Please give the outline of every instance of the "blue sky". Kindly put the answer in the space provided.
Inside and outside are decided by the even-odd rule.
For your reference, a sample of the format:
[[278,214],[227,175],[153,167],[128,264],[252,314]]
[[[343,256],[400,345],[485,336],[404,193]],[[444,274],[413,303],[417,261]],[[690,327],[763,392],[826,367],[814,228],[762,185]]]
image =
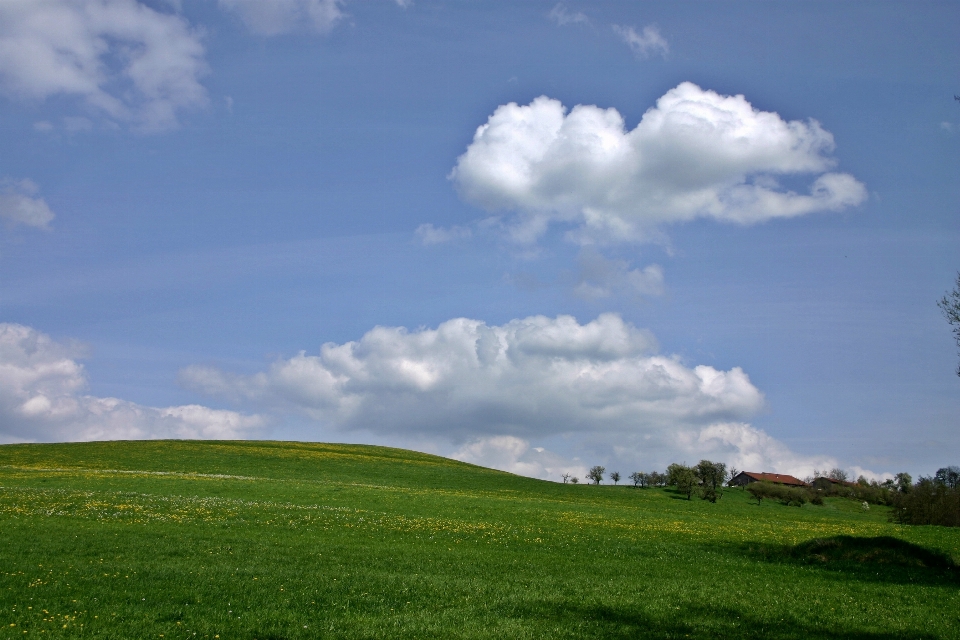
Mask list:
[[935,301],[954,284],[960,264],[960,102],[960,22],[954,3],[800,2],[485,2],[256,0],[9,0],[0,6],[0,323],[0,439],[11,442],[153,437],[239,437],[382,443],[410,447],[549,479],[599,463],[626,473],[710,456],[749,470],[805,473],[838,465],[855,474],[928,473],[960,459],[958,353]]

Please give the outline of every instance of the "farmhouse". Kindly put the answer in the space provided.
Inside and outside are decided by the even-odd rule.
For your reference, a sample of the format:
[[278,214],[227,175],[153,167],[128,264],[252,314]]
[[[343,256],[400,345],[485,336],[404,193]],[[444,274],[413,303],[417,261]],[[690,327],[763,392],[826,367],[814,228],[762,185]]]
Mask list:
[[751,483],[761,481],[791,486],[808,486],[806,483],[790,475],[772,473],[744,472],[739,473],[727,483],[731,486],[744,486]]

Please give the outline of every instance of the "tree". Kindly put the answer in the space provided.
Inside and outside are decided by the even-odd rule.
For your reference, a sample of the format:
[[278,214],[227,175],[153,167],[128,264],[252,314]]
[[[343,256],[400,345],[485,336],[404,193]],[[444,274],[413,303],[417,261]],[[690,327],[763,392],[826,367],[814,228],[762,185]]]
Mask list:
[[571,474],[567,473],[563,473],[562,476],[563,483],[566,484],[569,480],[571,478]]
[[603,466],[593,466],[587,474],[587,478],[593,480],[595,485],[599,485],[602,480],[605,469]]
[[570,482],[573,484],[578,484],[579,482],[579,478],[575,476],[570,478]]
[[937,470],[934,477],[934,481],[950,488],[958,488],[960,485],[960,467],[954,466],[948,466]]
[[609,474],[609,478],[613,481],[614,481],[615,485],[618,483],[621,478],[621,477],[619,473],[620,472],[614,471]]
[[667,483],[672,486],[676,486],[681,494],[685,494],[689,500],[698,483],[697,477],[693,469],[684,465],[674,463],[669,466],[667,472]]
[[629,479],[633,481],[635,487],[645,487],[647,480],[647,474],[640,472],[634,472],[630,474]]
[[897,490],[902,493],[908,492],[912,486],[912,478],[910,474],[904,472],[896,474],[894,480]]
[[848,476],[846,472],[839,468],[833,468],[828,472],[827,477],[832,480],[840,482],[844,482],[848,481]]
[[[960,349],[960,273],[958,273],[955,287],[952,291],[947,293],[938,303],[942,313],[947,321],[952,327],[952,331],[959,351]],[[960,366],[959,364],[956,373],[960,377]]]
[[724,463],[714,462],[707,460],[701,460],[693,470],[699,483],[701,497],[714,503],[722,494],[722,487],[727,478],[726,466]]

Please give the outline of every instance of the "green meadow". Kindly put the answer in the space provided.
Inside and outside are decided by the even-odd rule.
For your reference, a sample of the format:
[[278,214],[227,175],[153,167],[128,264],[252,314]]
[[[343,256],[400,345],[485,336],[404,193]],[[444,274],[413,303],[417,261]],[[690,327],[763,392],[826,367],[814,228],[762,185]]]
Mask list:
[[757,505],[746,491],[728,490],[717,504],[683,498],[670,489],[572,485],[538,481],[420,453],[380,447],[277,442],[150,441],[41,445],[5,445],[0,455],[0,638],[364,638],[657,638],[910,639],[960,637],[960,529],[891,525],[885,508],[832,498],[823,506],[788,507],[769,500]]

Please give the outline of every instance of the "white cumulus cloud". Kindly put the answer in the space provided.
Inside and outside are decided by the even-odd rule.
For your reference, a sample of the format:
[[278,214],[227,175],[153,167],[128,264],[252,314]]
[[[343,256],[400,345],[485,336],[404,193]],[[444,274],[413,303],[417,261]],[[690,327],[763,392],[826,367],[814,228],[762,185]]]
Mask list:
[[[833,136],[815,121],[784,121],[777,113],[758,111],[742,95],[723,96],[686,81],[662,96],[634,129],[628,131],[618,110],[580,104],[568,112],[559,101],[543,96],[526,105],[509,104],[498,107],[485,124],[479,127],[465,153],[459,157],[450,177],[464,199],[489,210],[506,210],[518,213],[512,223],[513,238],[524,243],[536,240],[552,222],[574,224],[581,240],[637,241],[649,237],[659,225],[702,218],[746,224],[822,211],[837,211],[864,202],[866,188],[850,174],[828,171],[837,163],[830,155],[834,148]],[[815,175],[806,194],[780,186],[779,178],[796,175]]]
[[265,422],[259,417],[194,405],[154,408],[114,398],[103,398],[82,394],[87,384],[84,368],[77,360],[83,352],[76,347],[59,343],[32,328],[3,322],[0,326],[0,439],[7,441],[66,441],[155,438],[238,438],[254,434]]
[[245,401],[302,412],[327,426],[389,434],[438,434],[460,440],[497,435],[524,437],[595,431],[645,432],[747,417],[762,407],[763,397],[740,368],[723,371],[704,365],[688,368],[676,358],[656,354],[654,337],[611,314],[604,314],[582,325],[571,316],[534,316],[493,326],[467,318],[451,319],[435,328],[409,331],[401,327],[375,327],[356,342],[323,345],[318,355],[301,354],[274,363],[268,370],[253,376],[236,376],[208,367],[191,367],[181,372],[181,381],[192,389]]
[[646,58],[653,54],[659,54],[665,57],[669,51],[668,43],[661,35],[657,27],[652,25],[645,26],[639,34],[633,26],[612,25],[613,31],[627,44],[637,57]]
[[6,179],[0,182],[0,218],[12,225],[21,224],[46,230],[55,216],[43,198],[36,196],[39,190],[36,184],[27,179],[17,180]]
[[207,104],[207,94],[198,79],[208,71],[199,34],[179,15],[160,12],[134,0],[4,0],[0,5],[0,86],[8,95],[29,100],[41,100],[58,95],[77,96],[90,107],[111,119],[148,131],[165,129],[176,126],[178,111]]
[[542,447],[532,447],[529,441],[515,436],[491,436],[475,439],[461,446],[448,457],[465,462],[529,477],[555,481],[560,479],[564,473],[585,479],[588,467],[581,462],[569,460]]

